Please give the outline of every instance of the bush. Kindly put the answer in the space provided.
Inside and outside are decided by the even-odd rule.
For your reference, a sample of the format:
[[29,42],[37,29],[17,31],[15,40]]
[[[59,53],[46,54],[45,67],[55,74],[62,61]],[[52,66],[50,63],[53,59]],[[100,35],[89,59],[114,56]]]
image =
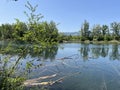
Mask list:
[[102,36],[100,36],[96,39],[99,41],[104,41],[104,37]]
[[104,38],[104,41],[110,41],[114,39],[110,36],[110,35],[106,35]]
[[9,56],[2,57],[0,65],[1,66],[0,69],[0,90],[22,90],[23,89],[22,84],[23,81],[25,80],[24,77],[17,75],[15,75],[15,71],[18,69],[16,68],[18,65],[20,59],[21,61],[21,57],[17,57],[19,58],[14,62],[16,63],[10,62],[10,57],[12,56],[7,55]]
[[115,36],[115,38],[114,39],[119,41],[120,40],[120,36]]
[[81,37],[80,40],[83,41],[87,40],[86,37]]

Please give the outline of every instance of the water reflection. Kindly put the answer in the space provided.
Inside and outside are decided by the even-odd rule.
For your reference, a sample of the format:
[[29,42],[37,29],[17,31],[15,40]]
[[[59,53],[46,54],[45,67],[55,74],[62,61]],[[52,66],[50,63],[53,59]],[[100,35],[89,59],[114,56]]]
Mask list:
[[119,45],[112,45],[112,51],[110,53],[110,59],[113,60],[120,60],[120,54]]
[[[41,58],[45,60],[50,59],[48,60],[52,60],[51,61],[56,59],[56,55],[58,55],[57,51],[61,49],[62,48],[57,45],[49,47],[44,48],[40,49],[42,48],[38,45],[21,44],[14,44],[12,43],[6,44],[6,42],[2,42],[2,44],[0,41],[0,54],[13,55],[13,56],[18,55],[23,51],[21,50],[26,50],[23,52],[27,52],[24,54],[24,58],[26,58],[29,54],[32,58],[36,57]],[[84,44],[77,44],[78,45],[80,46],[75,47],[77,46],[73,46],[76,45],[76,44],[66,44],[65,46],[65,44],[61,46],[63,47],[61,51],[63,51],[63,53],[61,53],[61,55],[65,55],[64,52],[64,48],[68,48],[68,50],[67,54],[69,51],[72,52],[72,48],[77,48],[80,53],[79,55],[81,56],[84,61],[91,59],[96,59],[100,57],[106,58],[104,57],[109,57],[110,60],[120,60],[120,48],[119,50],[120,45],[115,44],[111,45],[106,44],[100,45]],[[76,54],[75,52],[74,54]],[[72,46],[74,47],[71,47]]]
[[104,58],[108,56],[110,59],[111,60],[120,60],[120,54],[119,45],[113,45],[115,44],[111,45],[92,45],[84,44],[86,45],[82,45],[80,49],[80,55],[82,56],[83,60],[96,59],[100,57],[103,57]]
[[88,60],[89,56],[90,49],[88,44],[86,44],[82,45],[82,47],[80,49],[80,54],[83,58],[83,60]]
[[54,60],[56,55],[57,55],[58,47],[59,46],[54,46],[50,48],[45,48],[47,49],[43,50],[42,55],[43,59],[47,59]]
[[107,45],[102,45],[101,54],[102,57],[104,57],[108,56],[109,47],[105,46]]
[[0,52],[0,54],[7,55],[15,56],[16,54],[17,56],[22,55],[20,54],[24,52],[23,58],[25,58],[29,55],[31,58],[35,58],[36,57],[41,58],[45,60],[47,59],[54,60],[58,50],[58,46],[57,45],[49,46],[47,48],[47,46],[43,48],[40,47],[40,45],[36,45],[24,44],[19,44],[7,43],[7,44],[3,42],[0,44],[0,49],[1,47]]
[[[120,66],[118,62],[120,62],[117,60],[120,60],[120,45],[111,45],[105,44],[101,45],[89,44],[69,43],[67,44],[61,44],[59,48],[59,46],[54,46],[41,49],[40,50],[39,45],[34,45],[34,47],[33,49],[33,45],[15,45],[6,52],[1,51],[6,47],[1,47],[0,53],[7,55],[19,55],[20,51],[20,48],[25,49],[23,48],[27,47],[25,56],[24,56],[22,65],[21,66],[23,67],[18,67],[21,72],[22,73],[24,69],[27,62],[31,63],[33,66],[30,70],[28,76],[28,78],[37,78],[41,76],[47,75],[51,75],[55,74],[58,75],[54,78],[49,80],[57,80],[64,77],[63,82],[59,84],[56,84],[48,88],[51,90],[119,90],[120,86]],[[114,60],[115,60],[115,62],[111,61]],[[38,68],[35,67],[38,66]]]

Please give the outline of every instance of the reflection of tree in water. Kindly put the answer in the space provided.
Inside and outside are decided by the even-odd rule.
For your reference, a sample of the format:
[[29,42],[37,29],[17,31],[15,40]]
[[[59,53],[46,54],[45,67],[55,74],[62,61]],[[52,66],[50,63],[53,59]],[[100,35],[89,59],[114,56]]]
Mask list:
[[108,56],[109,51],[109,47],[105,45],[101,45],[97,46],[96,45],[92,45],[90,49],[89,47],[90,46],[86,44],[82,46],[80,50],[81,54],[81,56],[82,56],[84,60],[88,60],[90,58],[94,58],[92,59],[99,58],[100,56],[104,57]]
[[44,58],[42,59],[47,59],[54,60],[58,50],[58,47],[56,46],[52,46],[54,47],[46,48],[44,49],[41,56]]
[[[27,72],[28,74],[34,70],[38,68],[40,68],[46,64],[47,63],[43,61],[47,59],[50,60],[54,60],[57,53],[58,47],[57,45],[51,46],[53,45],[49,46],[46,46],[43,48],[40,47],[40,45],[16,45],[18,44],[14,45],[12,43],[9,47],[9,45],[5,45],[7,46],[5,47],[0,46],[1,47],[3,47],[0,50],[1,57],[0,57],[1,58],[5,56],[8,57],[9,55],[8,62],[9,66],[15,66],[15,69],[16,75],[22,75],[26,74],[23,72]],[[3,61],[1,64],[1,60],[3,59],[0,59],[0,67],[2,63],[3,65],[4,63]]]
[[[21,52],[22,51],[24,50],[25,51],[24,54],[23,58],[24,58],[28,55],[29,55],[34,58],[37,58],[35,57],[39,58],[40,61],[42,59],[43,60],[47,59],[54,60],[58,50],[58,46],[56,45],[52,46],[48,46],[44,48],[41,48],[40,45],[31,45],[27,44],[29,45],[24,44],[20,45],[22,44],[14,44],[12,43],[8,45],[5,43],[1,44],[0,45],[0,54],[8,55],[12,55],[13,56],[17,55],[19,56]],[[103,57],[103,58],[108,56],[109,54],[110,59],[113,60],[120,60],[119,45],[114,45],[113,44],[111,49],[110,47],[111,45],[94,45],[86,44],[82,44],[82,46],[80,48],[81,58],[82,56],[83,60],[87,60],[91,58],[93,59],[101,57]]]
[[101,53],[101,47],[100,46],[98,47],[94,47],[94,45],[91,49],[91,54],[92,58],[99,58],[99,57]]
[[31,45],[27,44],[29,45],[25,44],[21,45],[22,44],[12,44],[14,43],[10,44],[9,42],[9,45],[5,45],[5,44],[0,45],[0,49],[1,47],[0,52],[0,53],[6,55],[12,55],[13,56],[18,55],[18,57],[23,50],[24,50],[24,57],[23,55],[24,59],[27,55],[29,55],[34,58],[35,57],[46,59],[54,60],[52,59],[54,59],[56,55],[58,50],[58,46],[56,45],[50,46],[46,46],[43,48],[40,47],[40,45]]
[[106,45],[102,45],[101,51],[101,55],[102,57],[106,57],[108,55],[109,47],[106,47]]
[[112,45],[112,51],[110,53],[110,59],[113,60],[120,60],[119,45]]
[[89,45],[88,44],[84,44],[83,47],[80,48],[80,52],[82,57],[83,57],[83,60],[88,60],[89,56],[89,54],[88,54],[90,50],[89,47]]
[[109,48],[105,46],[107,45],[99,45],[99,47],[94,47],[93,45],[93,48],[91,48],[92,57],[95,58],[99,58],[100,56],[105,57],[108,55],[109,49]]

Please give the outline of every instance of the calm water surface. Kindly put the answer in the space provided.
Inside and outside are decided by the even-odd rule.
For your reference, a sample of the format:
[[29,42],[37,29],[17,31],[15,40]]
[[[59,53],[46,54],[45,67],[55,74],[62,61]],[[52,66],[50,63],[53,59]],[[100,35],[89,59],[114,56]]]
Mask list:
[[28,54],[23,60],[21,65],[22,65],[21,69],[20,67],[21,73],[25,66],[25,65],[28,61],[32,61],[33,66],[37,66],[29,71],[28,78],[37,78],[41,76],[47,75],[51,75],[55,74],[58,75],[54,78],[50,79],[51,80],[57,80],[61,78],[63,78],[62,82],[55,84],[49,87],[50,90],[120,90],[120,45],[110,45],[106,44],[102,45],[84,44],[74,43],[67,43],[65,44],[60,44],[59,47],[57,47],[51,50],[47,50],[41,55],[43,56],[36,56]]

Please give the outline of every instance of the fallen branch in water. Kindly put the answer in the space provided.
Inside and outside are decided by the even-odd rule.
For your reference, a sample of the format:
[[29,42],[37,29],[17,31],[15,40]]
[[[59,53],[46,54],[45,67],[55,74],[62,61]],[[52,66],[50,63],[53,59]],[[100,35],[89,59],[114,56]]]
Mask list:
[[53,85],[53,84],[62,82],[63,78],[59,78],[61,79],[58,79],[54,81],[43,82],[37,83],[38,82],[31,83],[28,85],[26,86],[42,86]]
[[51,82],[43,82],[39,83],[39,80],[42,80],[51,78],[56,77],[57,74],[54,74],[50,76],[45,76],[33,79],[27,80],[23,83],[25,87],[26,86],[30,86],[43,85],[41,84],[45,85],[43,84],[49,84]]
[[78,73],[69,74],[71,75],[64,76],[58,79],[53,81],[51,80],[45,82],[41,82],[41,80],[52,78],[56,77],[57,74],[54,74],[49,76],[45,76],[33,79],[27,80],[23,83],[23,85],[28,87],[31,86],[47,86],[55,84],[60,83],[66,78],[77,74],[80,74],[80,72],[76,72]]

